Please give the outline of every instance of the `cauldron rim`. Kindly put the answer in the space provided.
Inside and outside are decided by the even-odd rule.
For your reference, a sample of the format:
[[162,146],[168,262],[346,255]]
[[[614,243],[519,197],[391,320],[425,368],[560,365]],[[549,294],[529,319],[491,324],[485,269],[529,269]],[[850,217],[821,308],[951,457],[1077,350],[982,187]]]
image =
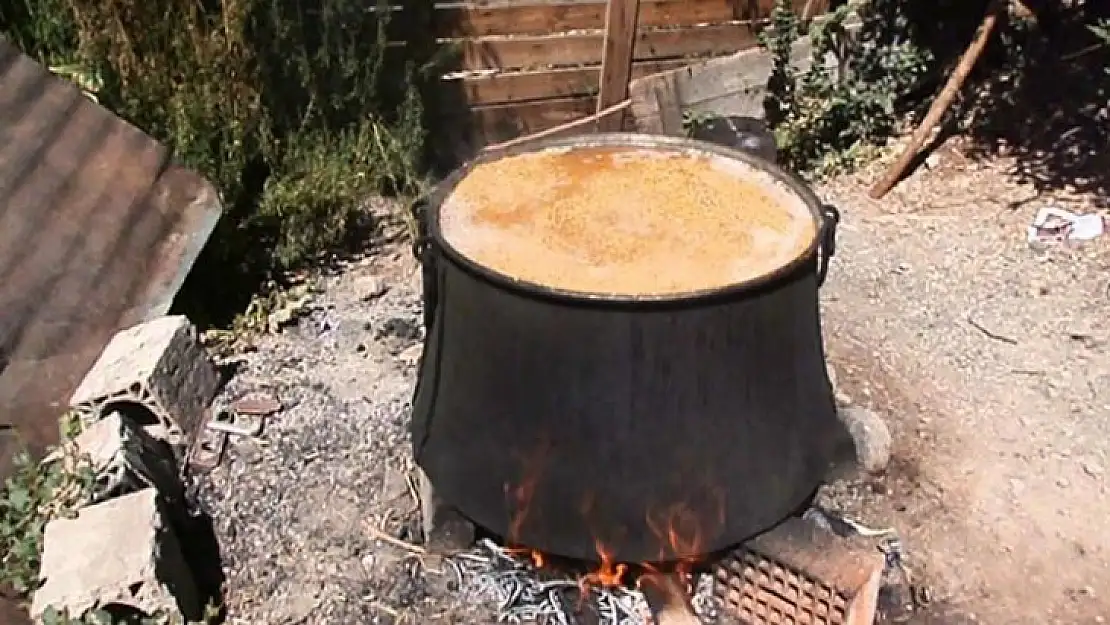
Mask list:
[[[622,305],[665,304],[700,304],[706,301],[739,296],[763,290],[795,274],[801,266],[818,253],[823,225],[822,204],[814,192],[802,179],[773,163],[750,153],[697,139],[626,132],[610,132],[542,139],[483,153],[459,167],[437,185],[422,204],[433,209],[424,216],[428,239],[425,244],[431,243],[459,267],[499,287],[534,296],[569,303]],[[439,219],[442,206],[463,178],[478,165],[510,157],[560,148],[586,149],[600,147],[658,149],[669,151],[697,151],[710,155],[738,161],[769,176],[796,196],[807,208],[814,222],[815,230],[808,245],[789,262],[768,273],[727,285],[695,290],[654,294],[635,294],[588,292],[561,288],[516,278],[476,262],[455,248],[442,233]]]

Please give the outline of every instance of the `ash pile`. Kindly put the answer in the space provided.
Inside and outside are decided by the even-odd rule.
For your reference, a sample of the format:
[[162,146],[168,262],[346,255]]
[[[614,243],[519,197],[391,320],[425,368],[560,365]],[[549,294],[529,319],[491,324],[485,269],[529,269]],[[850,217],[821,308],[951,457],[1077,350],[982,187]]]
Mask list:
[[487,605],[495,612],[498,623],[577,625],[754,625],[790,623],[801,625],[867,625],[884,622],[899,622],[919,606],[914,575],[906,561],[901,539],[893,528],[873,529],[818,507],[814,507],[729,552],[706,560],[693,571],[678,569],[665,574],[649,566],[631,566],[604,562],[587,569],[582,563],[558,562],[528,549],[507,548],[488,536],[478,539],[472,547],[442,558],[442,568],[449,571],[465,601]]
[[[455,555],[445,561],[457,577],[461,591],[471,600],[495,604],[498,622],[515,624],[530,623],[548,623],[562,625],[649,625],[656,623],[652,608],[643,592],[632,585],[592,583],[589,573],[576,576],[560,574],[557,570],[538,567],[534,561],[514,550],[504,548],[491,539],[483,538],[472,549]],[[708,574],[693,575],[694,592],[690,598],[693,610],[701,623],[719,623],[721,600],[714,596],[712,576]]]

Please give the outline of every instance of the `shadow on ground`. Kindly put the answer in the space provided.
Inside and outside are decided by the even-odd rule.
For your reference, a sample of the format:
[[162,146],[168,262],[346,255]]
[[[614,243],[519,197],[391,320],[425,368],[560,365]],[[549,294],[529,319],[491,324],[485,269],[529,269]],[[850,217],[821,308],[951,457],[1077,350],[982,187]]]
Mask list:
[[201,511],[185,519],[178,530],[181,536],[182,550],[195,579],[202,606],[220,607],[221,618],[223,601],[222,594],[225,578],[220,547],[211,516],[205,512]]
[[1110,3],[1088,3],[1054,15],[1052,20],[1036,28],[1013,30],[1001,36],[1020,46],[1022,54],[1008,60],[1005,67],[991,68],[976,103],[977,113],[970,131],[974,149],[979,155],[1002,153],[1015,157],[1014,174],[1024,182],[1032,183],[1039,191],[1071,190],[1099,196],[1103,205],[1110,205],[1110,100],[1110,48],[1095,36],[1089,27],[1110,16]]

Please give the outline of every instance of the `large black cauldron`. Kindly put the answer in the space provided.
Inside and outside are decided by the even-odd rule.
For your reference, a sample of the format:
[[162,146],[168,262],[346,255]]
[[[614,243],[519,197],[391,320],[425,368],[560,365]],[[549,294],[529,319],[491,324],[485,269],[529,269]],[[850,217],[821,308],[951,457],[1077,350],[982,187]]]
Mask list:
[[445,242],[438,228],[438,209],[472,164],[450,175],[418,212],[425,234],[416,249],[424,268],[427,339],[414,401],[412,430],[415,456],[441,498],[480,525],[519,544],[566,557],[597,560],[599,546],[618,561],[656,561],[701,556],[741,542],[777,524],[805,503],[820,483],[831,459],[838,426],[824,359],[817,295],[831,253],[837,213],[821,204],[808,187],[761,158],[703,142],[656,136],[604,134],[536,142],[476,161],[556,147],[635,147],[653,150],[698,150],[737,160],[767,172],[795,192],[810,208],[819,233],[801,256],[772,275],[727,288],[674,297],[596,298],[517,282],[469,261]]

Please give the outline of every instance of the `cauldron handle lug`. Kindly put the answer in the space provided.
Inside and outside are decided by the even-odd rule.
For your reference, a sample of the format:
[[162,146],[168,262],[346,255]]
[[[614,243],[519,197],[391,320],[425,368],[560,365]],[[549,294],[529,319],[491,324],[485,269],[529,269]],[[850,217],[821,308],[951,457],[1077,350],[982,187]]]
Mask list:
[[435,318],[439,297],[435,259],[435,253],[431,250],[432,242],[429,232],[428,220],[429,216],[429,200],[427,196],[420,196],[410,206],[410,216],[413,221],[415,232],[411,233],[412,237],[412,254],[420,265],[422,273],[423,303],[425,332],[430,332]]
[[821,206],[822,221],[818,235],[818,248],[819,264],[817,278],[819,287],[823,285],[826,279],[830,261],[835,254],[836,232],[840,219],[840,213],[837,208],[829,204]]
[[427,250],[429,239],[427,217],[428,219],[428,198],[424,195],[414,200],[410,205],[409,210],[411,218],[416,231],[411,233],[412,237],[412,252],[415,259],[419,262],[423,262],[425,254]]

